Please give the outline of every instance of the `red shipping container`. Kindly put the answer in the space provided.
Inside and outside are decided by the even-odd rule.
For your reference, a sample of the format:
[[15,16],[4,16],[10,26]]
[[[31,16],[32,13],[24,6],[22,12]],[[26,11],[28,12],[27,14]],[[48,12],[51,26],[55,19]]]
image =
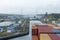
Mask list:
[[39,40],[40,40],[40,34],[51,33],[52,31],[51,32],[51,27],[50,27],[47,25],[39,25],[38,28],[38,34]]
[[51,29],[52,28],[47,25],[40,25],[38,28],[38,32],[41,33],[48,33],[52,32]]
[[59,38],[56,34],[49,34],[49,36],[50,36],[52,40],[60,40],[60,36]]
[[32,35],[38,35],[38,30],[36,26],[34,27],[32,27]]
[[38,40],[38,36],[34,35],[32,35],[32,40]]

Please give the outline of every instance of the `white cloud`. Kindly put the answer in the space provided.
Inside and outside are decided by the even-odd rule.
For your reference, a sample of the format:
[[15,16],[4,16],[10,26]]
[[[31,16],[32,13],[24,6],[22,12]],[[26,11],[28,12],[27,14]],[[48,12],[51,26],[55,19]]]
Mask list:
[[[21,8],[23,10],[23,14],[28,14],[30,12],[32,13],[34,11],[35,12],[37,8],[37,10],[39,14],[41,11],[43,14],[44,12],[48,11],[50,14],[51,12],[60,12],[60,6],[59,5],[60,4],[60,0],[0,0],[0,13],[14,13],[15,14],[15,13],[18,13],[19,14],[20,13],[21,14]],[[37,14],[35,13],[35,14]]]

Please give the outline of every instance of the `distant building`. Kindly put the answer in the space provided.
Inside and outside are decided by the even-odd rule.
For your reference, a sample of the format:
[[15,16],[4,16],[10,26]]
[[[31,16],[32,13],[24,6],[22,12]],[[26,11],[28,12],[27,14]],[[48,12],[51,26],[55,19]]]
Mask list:
[[0,26],[0,32],[4,31],[3,30],[2,26],[1,28]]
[[15,22],[1,22],[0,25],[0,32],[3,32],[4,29],[8,29],[6,28],[8,27],[14,23]]

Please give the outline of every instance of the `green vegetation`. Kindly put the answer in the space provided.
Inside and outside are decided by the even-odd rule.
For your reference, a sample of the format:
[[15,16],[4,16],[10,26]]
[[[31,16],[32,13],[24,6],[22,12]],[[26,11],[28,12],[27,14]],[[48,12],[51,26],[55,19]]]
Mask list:
[[[46,14],[42,17],[43,19],[42,20],[46,23],[52,23],[52,21],[60,21],[60,14],[56,14],[52,13],[54,14],[48,14],[46,11]],[[45,19],[45,20],[44,21],[44,19]]]
[[24,30],[19,30],[19,32],[27,32]]
[[0,18],[0,22],[3,22],[5,20],[1,20]]
[[[15,30],[19,30],[16,32],[24,33],[22,32],[27,32],[29,30],[25,29],[29,27],[29,19],[27,18],[28,19],[24,19],[22,23],[23,24],[20,24],[17,28],[16,26],[17,29]],[[11,32],[12,33],[5,32],[8,30],[6,29],[8,28],[4,27],[3,32],[0,33],[0,37],[4,37],[9,36],[15,34]],[[16,20],[16,22],[17,22],[17,21]],[[21,27],[21,25],[22,25],[22,26]]]
[[29,19],[26,19],[23,23],[22,25],[25,26],[29,26]]
[[11,33],[0,33],[0,37],[5,37],[8,36],[13,34]]
[[22,29],[21,27],[20,32],[24,32],[29,31],[27,29],[29,26],[29,19],[25,19],[21,25]]

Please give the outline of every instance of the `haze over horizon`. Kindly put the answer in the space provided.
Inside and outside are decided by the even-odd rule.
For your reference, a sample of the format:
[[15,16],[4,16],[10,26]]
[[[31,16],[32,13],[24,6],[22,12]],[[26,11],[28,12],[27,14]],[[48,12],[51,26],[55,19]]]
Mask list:
[[44,14],[46,12],[50,13],[48,14],[53,13],[60,13],[60,0],[0,0],[0,13],[7,14],[30,14],[28,13],[33,14]]

